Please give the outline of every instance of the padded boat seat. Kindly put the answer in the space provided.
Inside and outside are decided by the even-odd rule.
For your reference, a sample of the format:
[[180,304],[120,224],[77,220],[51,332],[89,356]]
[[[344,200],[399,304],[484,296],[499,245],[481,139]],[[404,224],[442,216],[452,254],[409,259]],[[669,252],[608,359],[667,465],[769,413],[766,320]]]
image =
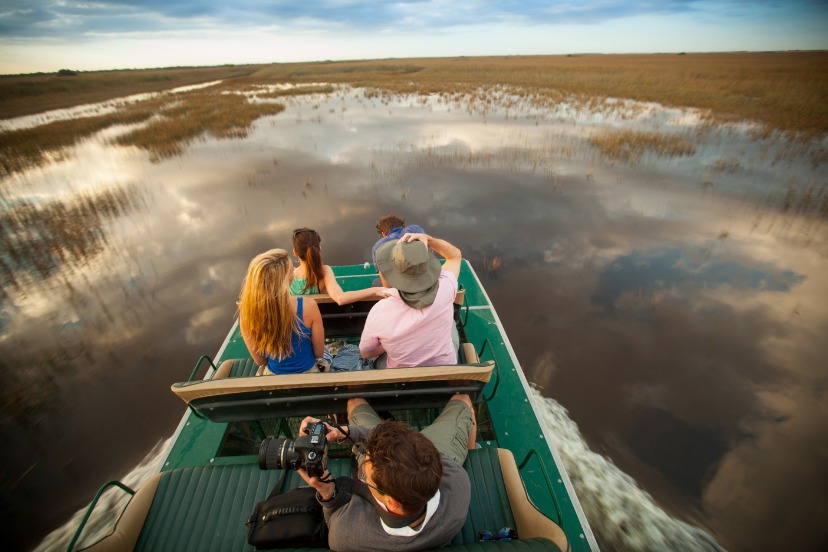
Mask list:
[[220,365],[211,379],[250,377],[257,375],[258,367],[251,357],[243,359],[230,359],[225,361]]
[[[102,552],[130,550],[160,552],[195,552],[254,551],[247,543],[245,521],[258,501],[264,500],[278,481],[280,471],[261,471],[257,464],[243,464],[182,468],[161,473],[148,480],[131,500],[112,534],[86,549],[91,552]],[[522,551],[558,551],[566,549],[566,540],[561,529],[532,506],[527,499],[511,453],[502,449],[479,449],[470,452],[465,468],[470,478],[472,491],[470,511],[463,528],[444,551],[479,550],[482,545],[487,550]],[[520,540],[476,543],[478,531],[489,530],[495,533],[503,526],[516,528]],[[350,459],[330,459],[328,467],[334,477],[350,474]],[[285,484],[286,490],[304,483],[296,472],[289,472]]]
[[200,416],[215,422],[243,421],[273,418],[277,412],[279,417],[304,415],[309,412],[336,412],[345,410],[344,405],[348,399],[358,397],[368,399],[376,410],[442,407],[455,393],[467,393],[475,402],[491,377],[494,361],[480,363],[364,371],[216,378],[176,383],[170,388]]
[[[215,380],[227,378],[251,377],[259,375],[274,375],[267,371],[263,374],[258,374],[258,367],[251,357],[248,358],[230,359],[223,361],[210,379]],[[476,350],[471,343],[466,342],[461,344],[461,346],[458,351],[458,362],[464,364],[475,364],[479,362]]]

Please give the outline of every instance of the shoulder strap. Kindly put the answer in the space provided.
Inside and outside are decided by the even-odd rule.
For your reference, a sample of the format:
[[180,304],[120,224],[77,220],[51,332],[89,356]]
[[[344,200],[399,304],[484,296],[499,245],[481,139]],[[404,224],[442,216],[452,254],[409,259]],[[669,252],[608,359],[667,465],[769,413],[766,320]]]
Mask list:
[[272,490],[267,499],[268,500],[279,494],[283,493],[283,489],[284,483],[286,478],[287,470],[281,470],[281,474],[277,483]]
[[301,296],[297,296],[297,317],[301,320],[303,321],[303,299]]

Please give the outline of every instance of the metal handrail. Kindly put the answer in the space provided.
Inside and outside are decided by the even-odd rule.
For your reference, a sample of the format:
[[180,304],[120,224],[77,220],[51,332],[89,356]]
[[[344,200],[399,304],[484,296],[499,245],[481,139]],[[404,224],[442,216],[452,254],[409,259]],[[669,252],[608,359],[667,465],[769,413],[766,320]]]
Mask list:
[[187,382],[192,382],[203,360],[207,359],[210,365],[215,372],[217,369],[209,355],[202,355],[197,362]]
[[545,465],[537,450],[533,448],[527,454],[523,461],[519,464],[518,469],[519,471],[523,469],[533,455],[538,456],[538,463],[548,488],[558,517],[557,522],[559,526],[563,527],[563,514],[556,494],[552,482]]
[[487,346],[487,344],[492,351],[492,358],[495,362],[494,367],[494,373],[496,377],[494,386],[491,393],[489,397],[483,396],[483,402],[489,402],[495,395],[499,386],[501,380],[499,372],[499,365],[494,357],[494,351],[492,346],[488,338],[486,338],[483,343],[478,354],[478,361],[482,361],[482,355]]
[[79,538],[93,510],[103,493],[111,486],[116,486],[133,496],[135,495],[135,491],[118,481],[113,480],[108,482],[101,487],[96,494],[92,502],[88,508],[78,528],[68,546],[67,552],[71,552]]
[[466,292],[463,297],[463,304],[461,307],[461,311],[464,307],[465,309],[465,315],[462,323],[462,327],[465,328],[467,323],[470,308],[469,306],[468,299],[468,295]]
[[[489,348],[493,350],[493,348],[488,338],[485,338],[483,343],[479,351],[478,352],[478,359],[482,359],[482,355],[484,350],[485,350],[487,345],[489,345]],[[492,352],[493,356],[495,354]]]

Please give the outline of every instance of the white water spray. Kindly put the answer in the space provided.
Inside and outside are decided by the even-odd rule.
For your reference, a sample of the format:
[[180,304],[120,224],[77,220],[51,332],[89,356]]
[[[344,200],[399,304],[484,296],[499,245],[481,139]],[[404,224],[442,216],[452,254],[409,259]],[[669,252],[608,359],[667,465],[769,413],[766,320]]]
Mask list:
[[[87,522],[83,533],[74,548],[79,548],[91,545],[113,530],[115,523],[120,516],[131,496],[119,488],[110,488],[101,497]],[[149,478],[160,471],[161,465],[171,445],[172,437],[156,444],[140,463],[120,480],[125,485],[136,491]],[[87,506],[75,513],[67,523],[46,536],[42,542],[35,548],[33,552],[45,552],[62,551],[66,549],[86,512]]]
[[622,551],[649,551],[658,552],[669,550],[695,552],[724,551],[713,538],[702,530],[671,517],[656,505],[651,496],[639,487],[631,477],[623,472],[608,459],[590,450],[577,426],[569,417],[565,408],[552,399],[541,396],[538,390],[534,388],[535,400],[540,408],[544,422],[554,437],[556,447],[599,544],[603,550]]

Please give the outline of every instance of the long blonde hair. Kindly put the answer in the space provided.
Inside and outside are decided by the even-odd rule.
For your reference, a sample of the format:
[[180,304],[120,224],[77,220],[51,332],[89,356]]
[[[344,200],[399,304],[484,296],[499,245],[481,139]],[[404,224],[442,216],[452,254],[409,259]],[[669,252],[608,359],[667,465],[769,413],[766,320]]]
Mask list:
[[247,274],[242,284],[238,305],[241,330],[250,338],[258,353],[269,358],[276,358],[282,360],[293,353],[291,338],[293,332],[302,333],[298,324],[298,319],[291,306],[289,282],[293,267],[287,252],[282,249],[273,249],[255,257],[249,265]]

